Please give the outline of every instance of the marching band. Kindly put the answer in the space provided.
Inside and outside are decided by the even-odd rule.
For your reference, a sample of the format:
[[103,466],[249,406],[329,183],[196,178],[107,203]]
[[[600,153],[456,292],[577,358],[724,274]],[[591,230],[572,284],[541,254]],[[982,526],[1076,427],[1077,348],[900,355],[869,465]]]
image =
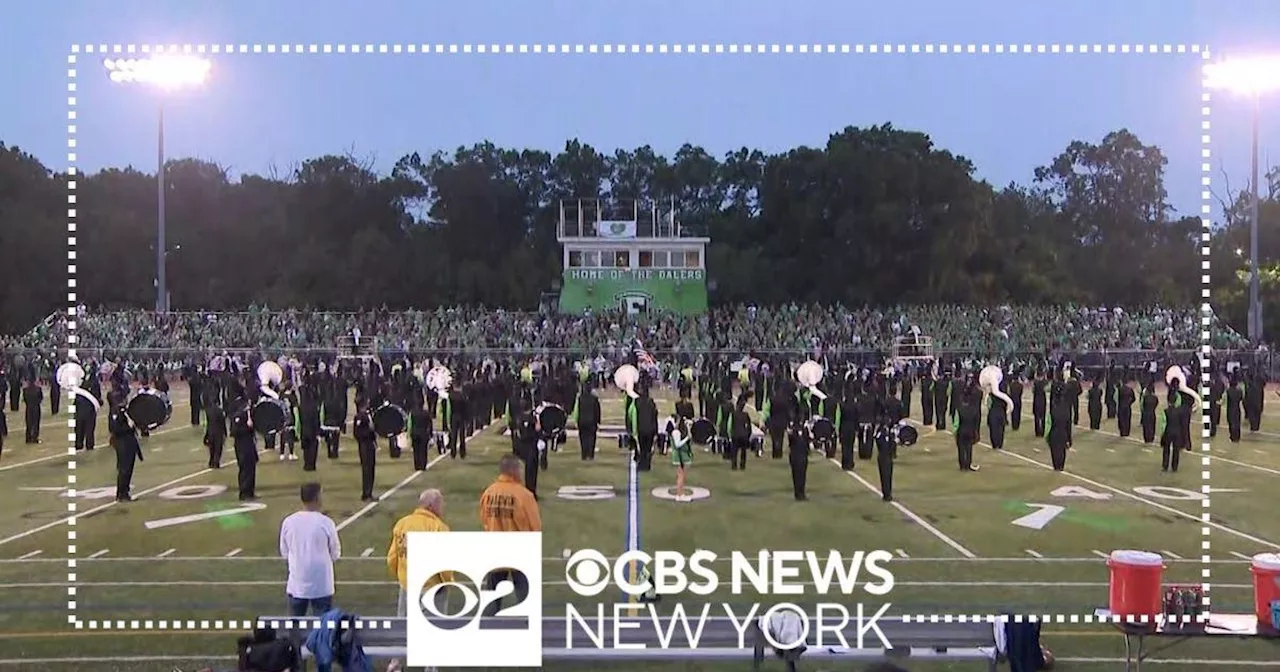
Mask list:
[[[633,352],[632,360],[614,368],[612,382],[624,410],[618,446],[632,455],[638,472],[651,472],[654,454],[669,455],[676,477],[675,499],[686,502],[695,448],[728,461],[730,471],[745,471],[750,453],[780,459],[787,455],[795,499],[807,500],[807,467],[812,451],[852,472],[857,462],[875,460],[883,500],[892,501],[894,465],[900,448],[916,444],[919,426],[953,434],[960,471],[977,471],[973,450],[985,434],[991,448],[1003,450],[1006,431],[1019,432],[1024,385],[1030,383],[1033,433],[1048,444],[1053,470],[1065,470],[1082,394],[1090,429],[1100,429],[1104,411],[1125,438],[1131,433],[1135,403],[1143,442],[1161,445],[1161,469],[1178,471],[1181,451],[1190,449],[1192,419],[1204,406],[1215,434],[1224,411],[1231,441],[1239,441],[1244,423],[1256,431],[1261,419],[1260,381],[1238,369],[1214,377],[1205,400],[1187,384],[1200,373],[1174,364],[1160,375],[1154,363],[1141,373],[1111,366],[1086,378],[1069,361],[998,364],[889,361],[872,369],[849,362],[834,376],[827,361],[769,362],[757,359],[685,361],[670,379],[678,395],[672,416],[662,420],[654,393],[663,376],[651,357],[642,364]],[[354,390],[355,408],[351,428],[361,469],[361,499],[372,502],[379,440],[386,440],[391,460],[409,450],[415,471],[427,470],[431,453],[465,461],[468,436],[502,416],[513,452],[525,464],[524,484],[536,497],[539,472],[549,469],[549,455],[566,443],[570,424],[577,430],[583,461],[595,460],[602,420],[601,396],[608,394],[597,363],[532,360],[519,367],[491,360],[384,361],[372,355],[331,361],[263,360],[252,366],[224,354],[181,369],[191,391],[191,424],[203,424],[209,469],[221,469],[224,445],[230,436],[237,465],[240,500],[256,499],[256,471],[261,451],[276,448],[282,461],[296,460],[295,445],[300,445],[304,471],[315,471],[322,439],[330,459],[337,459],[348,428],[348,395]],[[117,499],[127,502],[135,463],[144,459],[139,438],[170,422],[173,408],[165,375],[111,361],[83,366],[73,359],[59,366],[52,379],[74,401],[76,450],[92,450],[104,381],[110,381],[108,429],[117,460]],[[27,442],[38,441],[42,395],[37,375],[25,376]],[[923,422],[909,420],[913,389],[919,388]],[[1169,393],[1162,401],[1154,391],[1163,382]],[[0,442],[6,429],[0,412]]]

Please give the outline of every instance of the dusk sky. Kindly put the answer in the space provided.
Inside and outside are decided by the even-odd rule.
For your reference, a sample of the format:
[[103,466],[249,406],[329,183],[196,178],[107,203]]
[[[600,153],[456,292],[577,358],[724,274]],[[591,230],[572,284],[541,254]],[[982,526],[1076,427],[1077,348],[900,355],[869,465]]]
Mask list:
[[[385,170],[403,154],[454,148],[487,139],[504,146],[559,150],[568,138],[577,137],[607,152],[649,144],[668,154],[687,141],[719,154],[744,145],[775,151],[803,144],[818,145],[844,126],[884,123],[929,133],[938,145],[973,159],[980,177],[999,185],[1025,181],[1076,138],[1096,142],[1109,131],[1125,127],[1164,150],[1169,160],[1166,184],[1178,212],[1195,215],[1199,207],[1201,56],[1193,54],[756,55],[290,54],[217,55],[205,87],[168,96],[166,140],[170,157],[194,156],[216,161],[238,173],[288,169],[301,159],[351,151]],[[179,2],[155,0],[6,2],[4,39],[0,44],[8,100],[0,109],[0,140],[29,150],[54,170],[66,169],[66,56],[72,43],[136,44],[533,44],[745,44],[1204,44],[1223,57],[1280,50],[1280,3],[1275,0],[969,1],[650,0],[345,2],[326,0]],[[126,165],[155,170],[157,92],[110,83],[98,54],[81,56],[78,68],[78,166],[84,170]],[[1250,102],[1222,92],[1212,104],[1215,190],[1221,190],[1220,165],[1238,190],[1248,181]],[[1280,98],[1279,94],[1263,101],[1263,163],[1280,163]]]

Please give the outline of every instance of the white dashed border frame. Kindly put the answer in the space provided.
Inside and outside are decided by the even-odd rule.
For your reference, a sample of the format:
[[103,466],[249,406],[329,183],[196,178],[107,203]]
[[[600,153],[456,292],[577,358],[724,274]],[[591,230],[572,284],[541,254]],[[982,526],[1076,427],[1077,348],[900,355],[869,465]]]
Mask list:
[[[661,44],[643,43],[577,44],[559,43],[493,44],[207,44],[195,45],[73,44],[67,59],[67,147],[68,232],[67,357],[75,355],[78,342],[76,326],[78,300],[77,289],[77,66],[80,56],[131,54],[332,54],[503,55],[522,54],[545,55],[643,55],[654,54],[694,56],[735,54],[758,55],[891,55],[932,54],[962,56],[984,54],[1199,55],[1204,62],[1210,59],[1209,47],[1197,44],[1106,44],[1089,42],[1076,44],[874,43],[851,44],[703,43]],[[68,500],[68,623],[75,629],[100,630],[248,630],[256,627],[321,627],[320,621],[195,620],[82,620],[77,616],[76,500]],[[1202,367],[1206,368],[1210,347],[1210,242],[1212,199],[1210,189],[1210,93],[1206,84],[1201,94],[1202,284]],[[1150,619],[1089,614],[1001,615],[932,615],[901,615],[904,623],[1027,622],[1077,624],[1133,622],[1146,623]],[[1210,451],[1208,415],[1203,411],[1203,469],[1202,558],[1203,620],[1208,619],[1210,600]],[[68,487],[73,493],[77,486],[74,413],[68,421]],[[389,629],[393,622],[372,620],[357,625],[370,629]],[[1202,386],[1208,386],[1208,373],[1202,373]]]

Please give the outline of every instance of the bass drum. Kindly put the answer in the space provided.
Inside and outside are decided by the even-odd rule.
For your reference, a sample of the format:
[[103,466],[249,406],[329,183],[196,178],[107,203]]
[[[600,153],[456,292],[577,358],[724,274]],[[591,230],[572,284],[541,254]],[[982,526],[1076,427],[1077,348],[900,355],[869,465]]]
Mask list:
[[172,407],[166,395],[152,389],[144,389],[138,391],[132,399],[126,404],[126,411],[139,430],[151,431],[167,423],[171,417]]
[[564,434],[567,426],[568,415],[562,407],[556,404],[547,403],[540,406],[536,412],[541,434],[545,437],[559,436]]
[[827,418],[819,416],[811,419],[810,431],[812,436],[815,441],[829,442],[835,439],[836,433],[833,423]]
[[265,436],[280,432],[287,425],[287,413],[283,402],[269,397],[262,397],[254,406],[250,413],[254,430]]
[[709,420],[705,418],[697,418],[692,424],[690,431],[690,438],[694,444],[702,446],[708,445],[711,441],[715,434],[715,429],[713,423]]
[[387,438],[398,436],[406,431],[408,424],[408,417],[404,410],[395,404],[385,403],[372,414],[372,422],[375,433],[380,437]]
[[917,442],[919,437],[917,428],[905,422],[901,422],[896,428],[897,434],[897,443],[902,446],[912,446]]

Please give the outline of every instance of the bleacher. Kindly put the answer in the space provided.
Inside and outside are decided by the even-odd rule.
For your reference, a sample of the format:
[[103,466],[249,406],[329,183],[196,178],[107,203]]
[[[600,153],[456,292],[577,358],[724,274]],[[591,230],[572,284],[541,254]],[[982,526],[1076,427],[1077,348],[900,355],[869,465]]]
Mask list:
[[[992,672],[998,668],[993,624],[981,622],[908,622],[896,617],[884,617],[878,623],[892,649],[869,645],[881,643],[872,633],[863,633],[868,648],[856,649],[831,646],[834,632],[824,632],[824,646],[819,647],[818,633],[809,633],[807,649],[795,661],[774,652],[754,621],[745,635],[746,648],[739,648],[739,634],[731,618],[708,618],[697,648],[663,648],[662,637],[652,619],[645,617],[622,617],[616,629],[609,620],[603,630],[602,647],[583,630],[567,631],[565,617],[544,617],[542,625],[543,661],[587,663],[628,662],[672,662],[753,660],[753,670],[762,670],[767,660],[780,660],[790,672],[806,661],[865,663],[886,661],[981,662]],[[375,659],[405,659],[408,623],[405,619],[360,617],[356,624],[365,653]],[[260,616],[258,626],[267,626],[302,641],[313,628],[324,627],[319,618],[292,618],[281,616]],[[841,630],[846,642],[858,642],[858,623],[852,622]],[[614,637],[617,632],[626,632],[625,645],[644,645],[645,648],[615,649]],[[304,671],[312,654],[304,649]],[[509,620],[498,616],[495,621]]]

